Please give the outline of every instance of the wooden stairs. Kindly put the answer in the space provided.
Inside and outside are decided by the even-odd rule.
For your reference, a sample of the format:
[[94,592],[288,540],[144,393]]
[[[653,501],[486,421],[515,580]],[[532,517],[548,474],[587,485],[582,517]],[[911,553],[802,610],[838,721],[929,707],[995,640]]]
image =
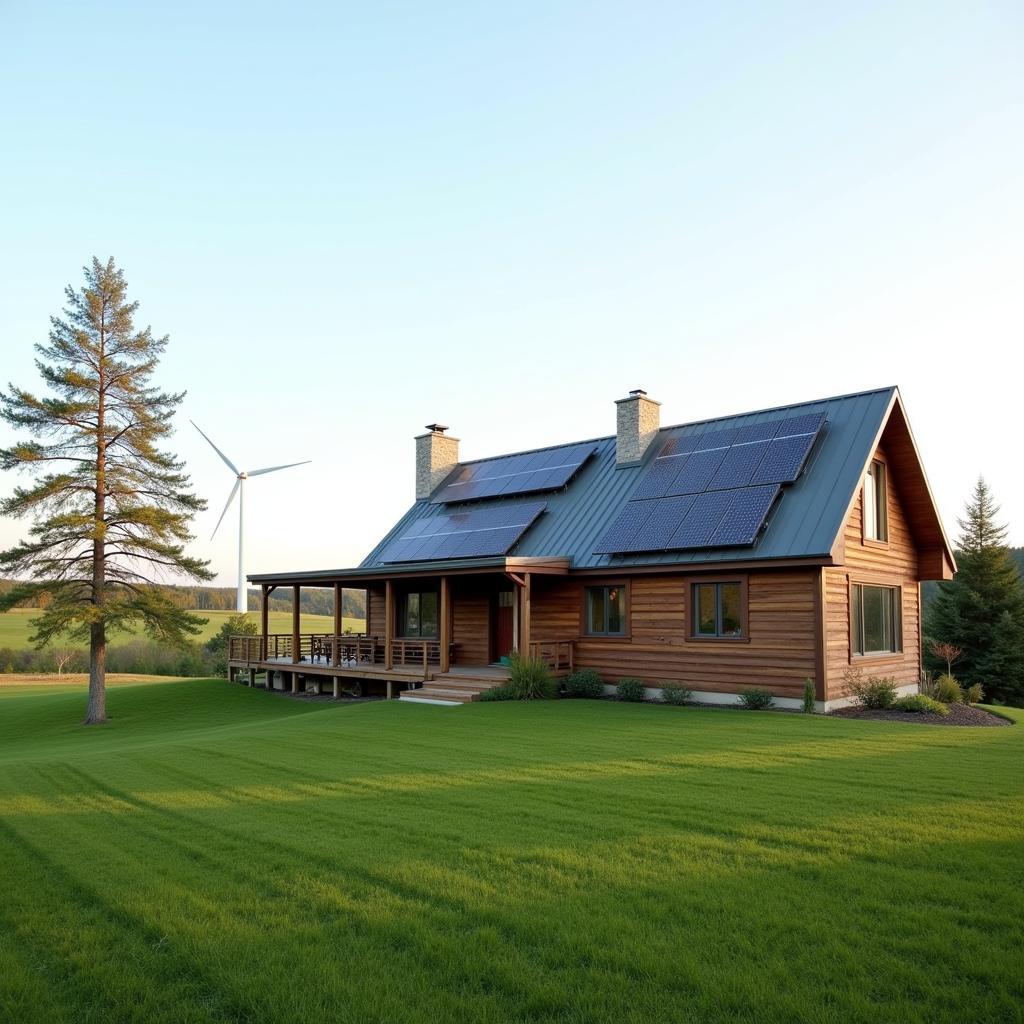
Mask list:
[[507,671],[495,670],[476,675],[457,671],[436,675],[415,689],[400,692],[399,699],[407,703],[417,703],[455,706],[472,702],[478,700],[481,693],[501,685],[507,680]]

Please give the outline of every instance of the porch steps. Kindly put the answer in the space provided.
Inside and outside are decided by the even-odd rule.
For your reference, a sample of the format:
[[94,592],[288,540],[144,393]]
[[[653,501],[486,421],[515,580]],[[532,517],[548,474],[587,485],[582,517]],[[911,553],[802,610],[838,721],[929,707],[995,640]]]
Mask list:
[[478,699],[480,694],[501,684],[503,680],[490,677],[476,678],[462,676],[457,678],[442,676],[434,679],[415,689],[403,691],[398,699],[413,703],[441,703],[453,705],[469,703]]

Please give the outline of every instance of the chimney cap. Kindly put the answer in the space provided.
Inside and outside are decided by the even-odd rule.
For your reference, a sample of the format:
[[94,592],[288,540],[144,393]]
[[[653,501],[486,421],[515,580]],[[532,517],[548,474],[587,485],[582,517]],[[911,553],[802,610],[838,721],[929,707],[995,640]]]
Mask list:
[[637,388],[637,389],[630,390],[629,395],[632,397],[636,396],[639,397],[646,396],[647,394],[646,390]]
[[434,433],[443,433],[449,429],[449,426],[439,423],[426,424],[426,429]]

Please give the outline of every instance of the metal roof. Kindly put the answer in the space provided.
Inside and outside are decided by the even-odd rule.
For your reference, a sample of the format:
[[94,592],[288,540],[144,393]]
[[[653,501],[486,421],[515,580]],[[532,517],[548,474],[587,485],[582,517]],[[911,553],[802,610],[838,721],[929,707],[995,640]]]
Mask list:
[[[662,428],[639,465],[616,467],[614,436],[592,439],[597,452],[564,489],[543,496],[548,508],[509,553],[509,557],[566,557],[573,570],[827,557],[845,521],[849,504],[873,451],[897,391],[890,387],[881,389]],[[593,552],[603,532],[623,508],[666,440],[698,433],[712,425],[716,428],[743,426],[794,412],[823,412],[827,420],[801,477],[783,492],[754,546],[620,555]],[[362,562],[359,569],[396,572],[423,571],[424,564],[383,562],[380,555],[393,538],[403,534],[414,521],[446,513],[445,506],[430,503],[429,498],[417,501]],[[490,499],[478,504],[495,505],[515,497]]]

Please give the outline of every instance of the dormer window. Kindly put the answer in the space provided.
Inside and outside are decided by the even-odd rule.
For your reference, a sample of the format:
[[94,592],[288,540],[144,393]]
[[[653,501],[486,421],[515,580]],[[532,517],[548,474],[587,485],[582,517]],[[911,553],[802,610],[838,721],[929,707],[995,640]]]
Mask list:
[[885,465],[879,461],[873,461],[865,475],[863,489],[863,534],[865,540],[886,541],[888,536],[887,525],[887,507]]

